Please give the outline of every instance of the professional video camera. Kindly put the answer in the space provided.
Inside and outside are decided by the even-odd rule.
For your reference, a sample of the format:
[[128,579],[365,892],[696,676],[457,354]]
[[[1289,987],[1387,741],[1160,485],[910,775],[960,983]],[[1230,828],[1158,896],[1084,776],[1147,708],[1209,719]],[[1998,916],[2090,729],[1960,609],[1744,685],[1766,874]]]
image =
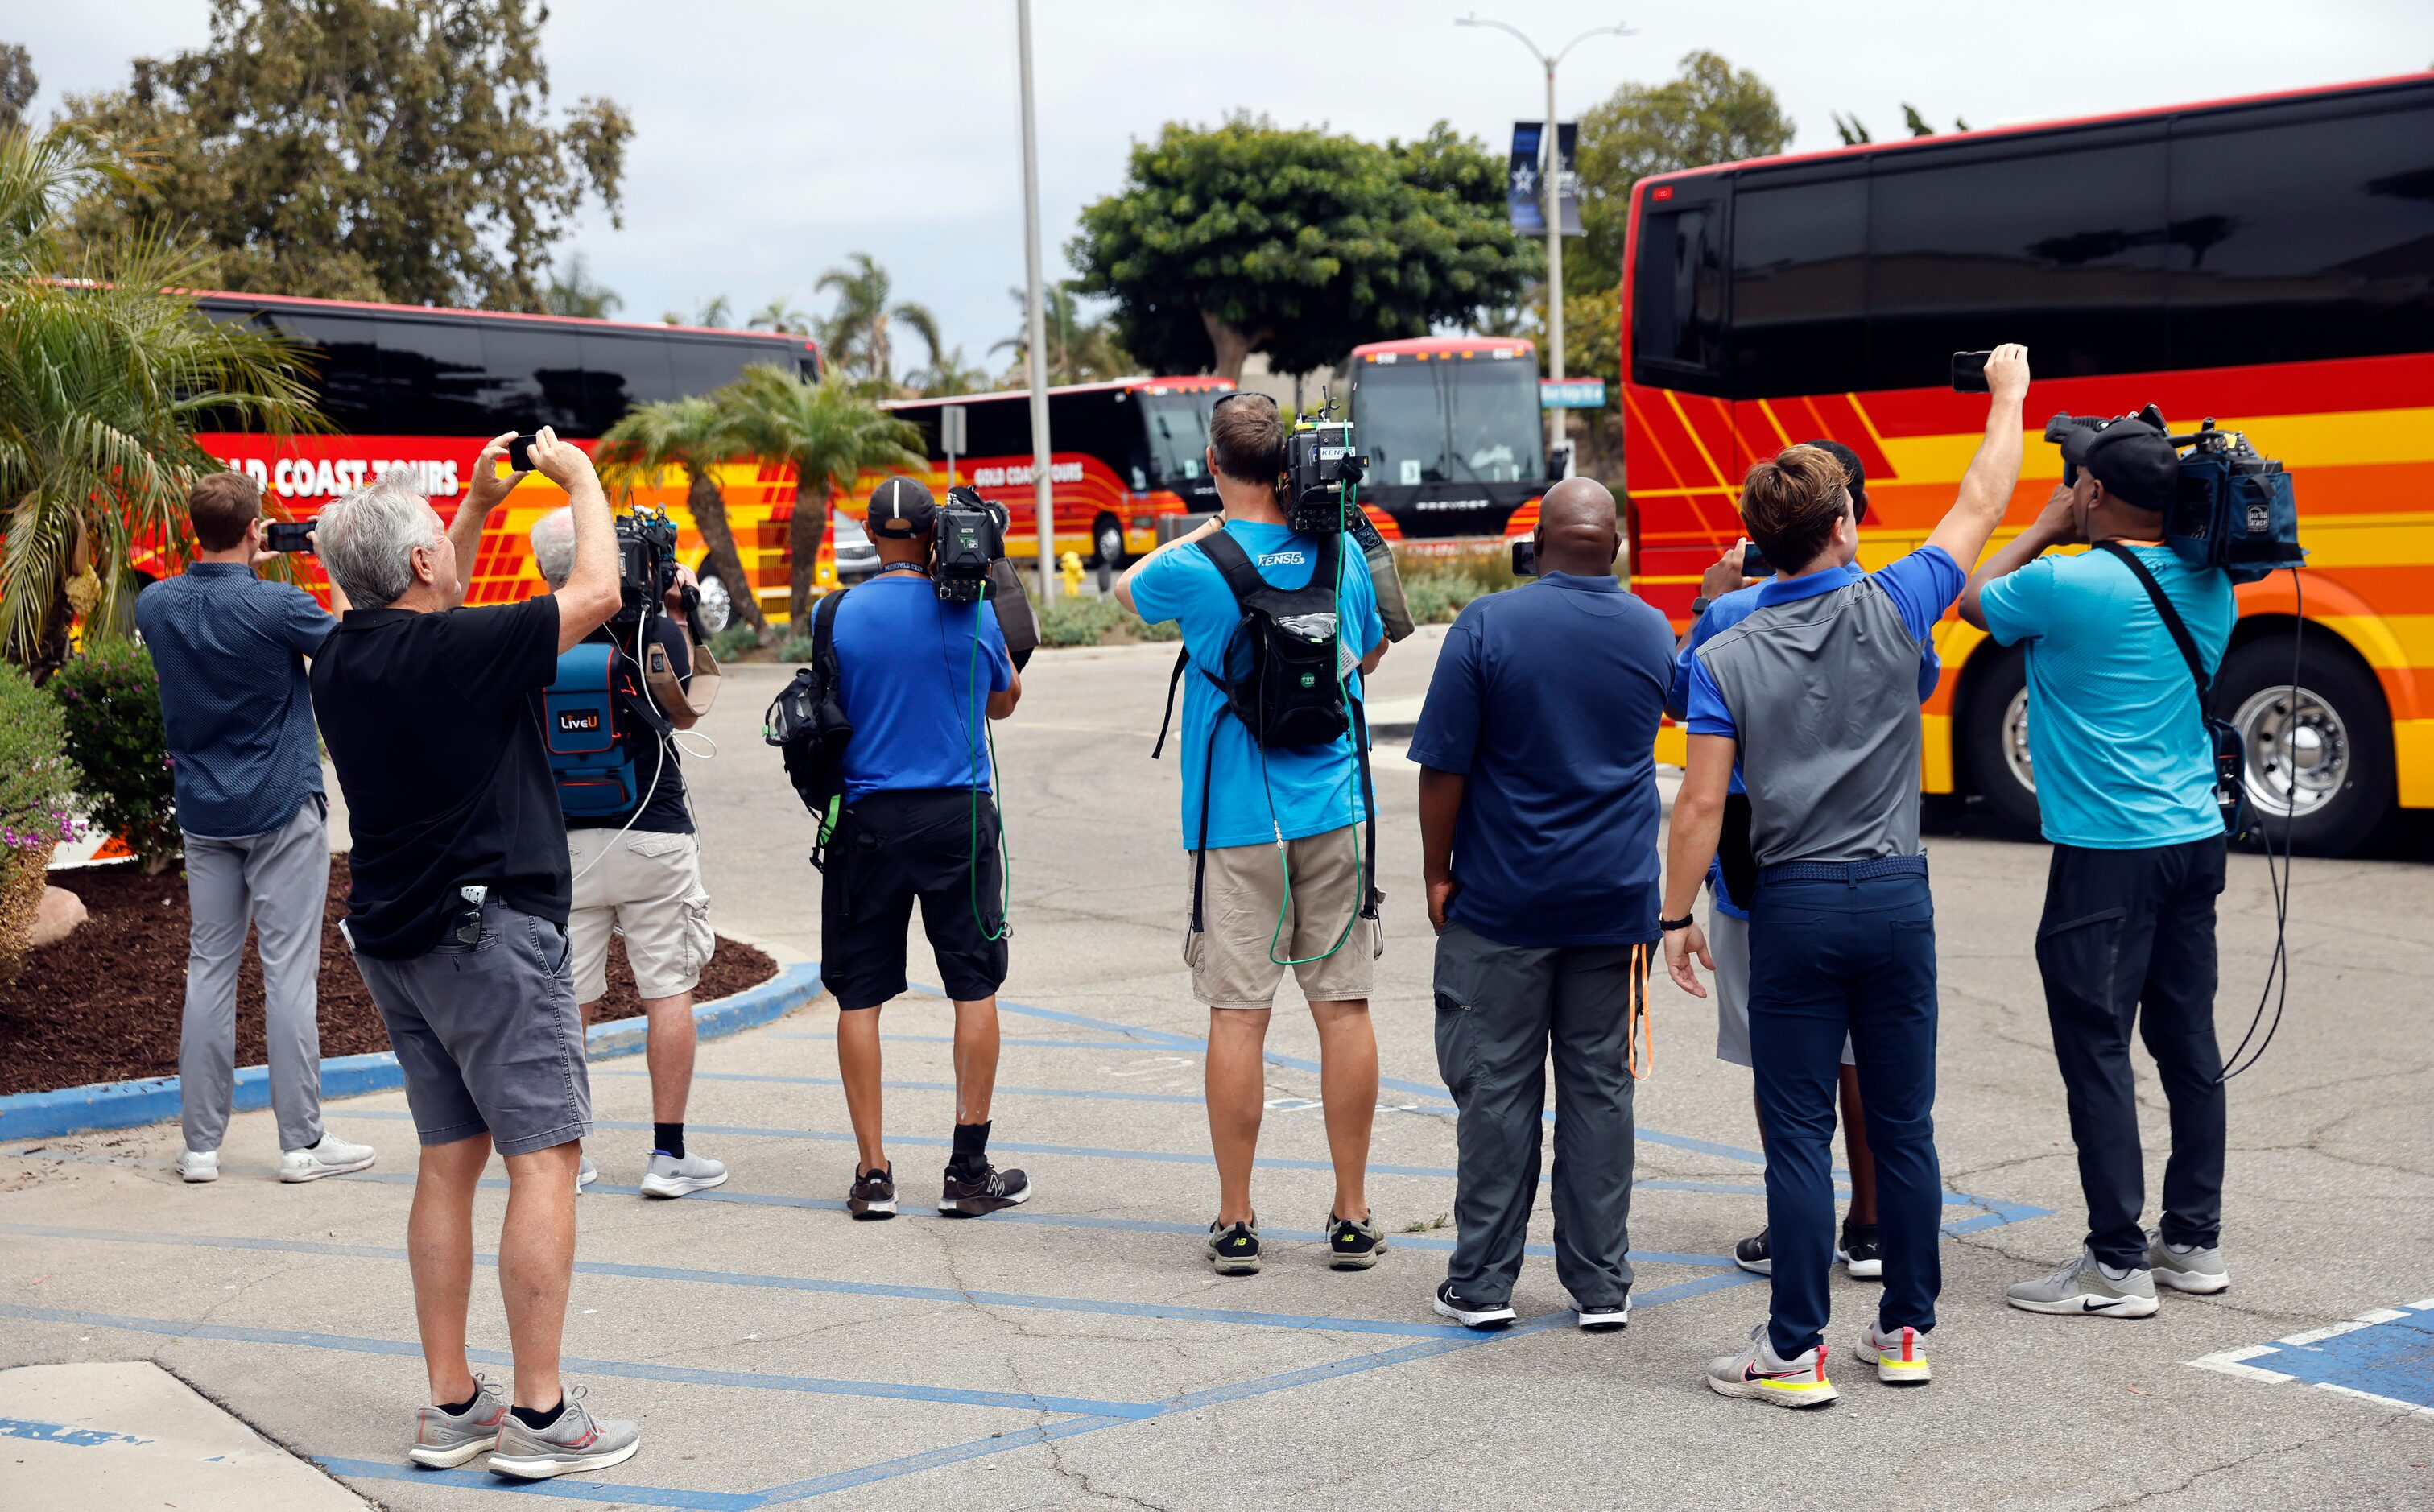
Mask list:
[[[611,623],[630,627],[663,610],[666,593],[677,578],[677,527],[663,510],[638,507],[628,514],[615,518],[614,527],[619,558],[621,605]],[[690,588],[683,600],[689,618],[698,599]]]
[[1335,403],[1329,399],[1320,420],[1302,421],[1288,435],[1286,446],[1287,511],[1289,526],[1297,533],[1331,532],[1345,529],[1346,490],[1357,487],[1365,475],[1366,459],[1354,453],[1352,421],[1330,419]]
[[1004,507],[985,499],[969,485],[951,489],[945,503],[936,507],[934,527],[933,576],[937,598],[945,602],[976,603],[989,595],[991,566],[1005,557],[1003,539],[1008,517]]
[[[2058,444],[2074,428],[2100,432],[2125,418],[2139,421],[2165,434],[2176,450],[2186,449],[2179,463],[2178,497],[2165,518],[2165,539],[2177,555],[2192,565],[2222,568],[2235,582],[2257,582],[2275,570],[2303,566],[2305,555],[2298,543],[2295,505],[2290,479],[2280,462],[2258,455],[2241,433],[2219,431],[2210,416],[2195,433],[2173,436],[2157,405],[2151,404],[2134,416],[2104,419],[2057,414],[2045,426],[2044,438]],[[2075,481],[2066,463],[2065,482]]]

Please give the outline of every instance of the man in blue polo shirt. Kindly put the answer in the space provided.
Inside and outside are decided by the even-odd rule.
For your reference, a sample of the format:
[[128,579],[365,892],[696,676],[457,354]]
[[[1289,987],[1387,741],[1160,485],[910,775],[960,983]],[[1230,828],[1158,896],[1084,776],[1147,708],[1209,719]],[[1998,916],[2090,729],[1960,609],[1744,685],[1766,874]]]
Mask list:
[[[2037,521],[1973,575],[1960,611],[2003,644],[2027,644],[2030,744],[2044,836],[2054,845],[2036,950],[2090,1222],[2083,1251],[2049,1276],[2010,1287],[2008,1301],[2027,1311],[2085,1316],[2148,1316],[2158,1309],[2156,1287],[2209,1295],[2230,1285],[2219,1241],[2226,1143],[2226,1101],[2214,1021],[2217,896],[2224,886],[2226,848],[2197,681],[2148,590],[2149,580],[2173,608],[2210,679],[2222,658],[2237,611],[2226,573],[2188,564],[2162,541],[2165,512],[2177,497],[2179,460],[2167,434],[2133,417],[2064,441],[2066,480]],[[2134,1019],[2154,1060],[2169,1108],[2170,1144],[2158,1229],[2143,1229],[2144,1171],[2129,1044]],[[2083,542],[2099,549],[2059,556],[2049,548]]]
[[1623,589],[1614,571],[1622,545],[1614,497],[1595,479],[1568,478],[1544,496],[1535,540],[1541,576],[1533,584],[1472,601],[1445,637],[1409,753],[1418,763],[1423,866],[1435,948],[1435,1032],[1440,1071],[1458,1106],[1457,1243],[1433,1311],[1475,1329],[1513,1322],[1511,1298],[1539,1184],[1547,1063],[1551,1053],[1557,1094],[1552,1186],[1557,1271],[1585,1331],[1626,1327],[1631,1281],[1627,1229],[1634,1164],[1634,1025],[1645,1016],[1645,979],[1655,932],[1660,805],[1652,753],[1669,675],[1671,638],[1663,615]]
[[1691,909],[1717,846],[1732,771],[1740,764],[1751,808],[1750,844],[1759,873],[1752,908],[1750,1008],[1755,1081],[1768,1143],[1766,1179],[1773,1260],[1771,1314],[1741,1352],[1710,1361],[1706,1379],[1715,1393],[1799,1409],[1836,1400],[1824,1365],[1834,1233],[1830,1151],[1840,1048],[1852,1040],[1877,1173],[1885,1293],[1860,1346],[1883,1383],[1918,1386],[1930,1378],[1922,1340],[1935,1325],[1942,1189],[1932,1128],[1937,1006],[1932,902],[1919,832],[1919,668],[1923,648],[2003,514],[2020,472],[2022,404],[2030,376],[2025,347],[2006,344],[1989,355],[1989,420],[1953,506],[1921,548],[1871,574],[1853,566],[1858,530],[1843,468],[1821,450],[1795,446],[1750,470],[1740,503],[1744,525],[1784,576],[1760,588],[1757,610],[1697,652],[1688,693],[1688,760],[1670,834],[1663,929],[1669,971],[1684,989],[1705,997],[1689,962],[1714,965]]

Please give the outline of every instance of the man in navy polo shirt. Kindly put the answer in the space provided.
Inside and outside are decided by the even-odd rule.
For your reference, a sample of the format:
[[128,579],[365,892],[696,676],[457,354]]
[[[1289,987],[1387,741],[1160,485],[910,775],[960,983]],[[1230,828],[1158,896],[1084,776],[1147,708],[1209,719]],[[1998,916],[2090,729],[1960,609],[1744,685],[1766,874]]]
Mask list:
[[1634,1148],[1632,1032],[1642,1014],[1650,947],[1656,937],[1658,796],[1652,750],[1670,679],[1672,636],[1662,614],[1624,590],[1614,573],[1621,543],[1614,497],[1594,479],[1569,478],[1545,495],[1536,535],[1540,579],[1515,591],[1472,601],[1445,637],[1409,754],[1418,764],[1423,865],[1431,923],[1437,929],[1435,1030],[1440,1069],[1458,1107],[1457,1244],[1433,1310],[1475,1329],[1507,1325],[1539,1181],[1546,1064],[1551,1049],[1558,1099],[1552,1181],[1557,1271],[1585,1331],[1624,1328],[1633,1272],[1626,1257]]

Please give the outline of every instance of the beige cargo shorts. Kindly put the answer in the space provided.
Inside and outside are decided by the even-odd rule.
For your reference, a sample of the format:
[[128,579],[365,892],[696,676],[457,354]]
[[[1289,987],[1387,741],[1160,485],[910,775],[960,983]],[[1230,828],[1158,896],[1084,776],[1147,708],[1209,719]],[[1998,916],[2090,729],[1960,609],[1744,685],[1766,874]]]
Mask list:
[[[1291,869],[1291,908],[1286,907],[1286,872],[1273,843],[1211,849],[1206,854],[1201,932],[1186,931],[1183,957],[1192,971],[1195,996],[1214,1008],[1268,1009],[1289,961],[1305,996],[1312,1002],[1363,1000],[1370,996],[1375,960],[1383,954],[1382,921],[1359,918],[1360,892],[1373,882],[1365,867],[1356,873],[1359,825],[1286,842],[1284,860]],[[1187,851],[1184,882],[1188,919],[1196,853]],[[1342,938],[1341,948],[1316,960]]]
[[693,990],[714,951],[714,936],[708,916],[709,898],[701,879],[696,835],[577,827],[569,831],[570,868],[574,875],[568,932],[576,1001],[592,1003],[607,992],[607,956],[612,931],[623,935],[639,993],[644,999],[663,998]]

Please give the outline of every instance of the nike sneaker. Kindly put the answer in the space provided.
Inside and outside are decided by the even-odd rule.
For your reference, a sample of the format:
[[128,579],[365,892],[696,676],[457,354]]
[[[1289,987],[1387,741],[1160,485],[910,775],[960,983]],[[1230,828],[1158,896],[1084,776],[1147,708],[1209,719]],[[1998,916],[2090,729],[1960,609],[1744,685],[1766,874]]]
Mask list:
[[1872,1325],[1862,1330],[1860,1346],[1862,1357],[1874,1360],[1879,1382],[1894,1386],[1915,1386],[1928,1384],[1932,1377],[1919,1331],[1907,1326],[1891,1332],[1881,1332]]
[[1810,1409],[1831,1405],[1840,1396],[1825,1373],[1827,1348],[1823,1342],[1789,1360],[1777,1356],[1772,1349],[1765,1323],[1753,1329],[1750,1347],[1738,1354],[1715,1358],[1706,1368],[1706,1384],[1719,1395],[1757,1400],[1791,1409]]
[[1469,1329],[1485,1331],[1504,1328],[1515,1321],[1517,1314],[1509,1304],[1494,1304],[1466,1298],[1456,1292],[1450,1280],[1441,1283],[1434,1296],[1432,1309],[1438,1314],[1451,1319]]
[[2159,1230],[2151,1231],[2147,1257],[2154,1284],[2180,1292],[2200,1295],[2213,1295],[2226,1290],[2229,1284],[2227,1271],[2220,1246],[2178,1246],[2163,1241]]
[[2147,1267],[2134,1268],[2118,1278],[2109,1275],[2091,1252],[2083,1250],[2081,1256],[2042,1279],[2012,1285],[2008,1291],[2009,1305],[2034,1313],[2127,1317],[2153,1316],[2158,1308],[2152,1275]]

